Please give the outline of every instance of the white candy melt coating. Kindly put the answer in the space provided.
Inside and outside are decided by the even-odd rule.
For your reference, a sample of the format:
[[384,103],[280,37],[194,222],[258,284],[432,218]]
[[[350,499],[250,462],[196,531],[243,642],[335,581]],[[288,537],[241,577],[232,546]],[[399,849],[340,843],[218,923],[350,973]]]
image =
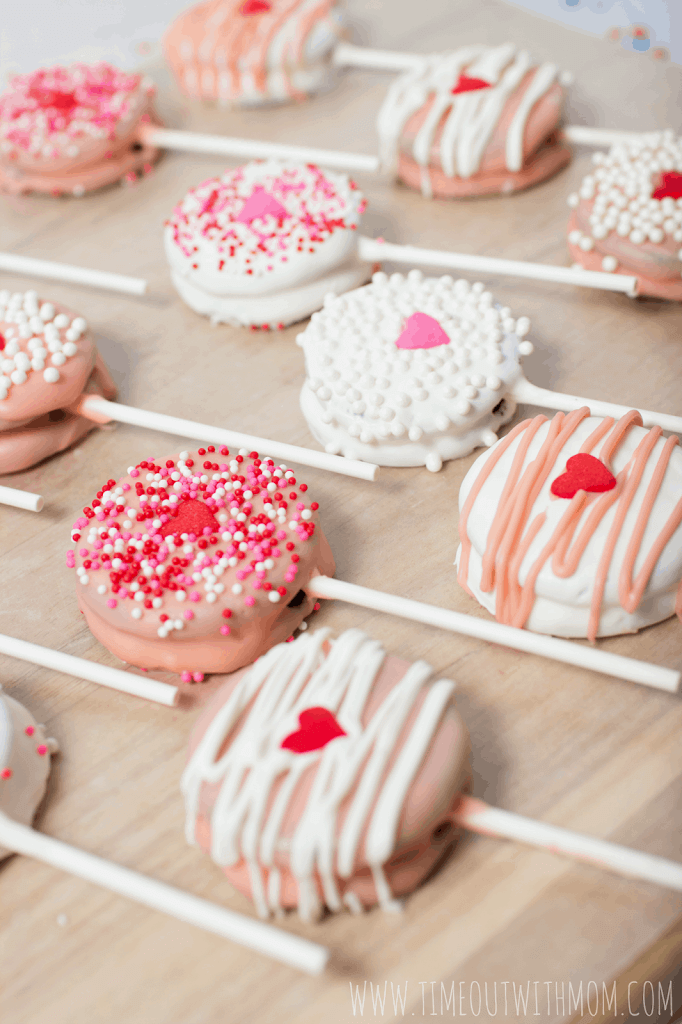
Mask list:
[[[492,435],[514,415],[515,404],[508,394],[522,374],[518,357],[533,347],[519,339],[507,310],[499,311],[483,285],[443,278],[424,278],[418,270],[406,275],[375,274],[371,284],[333,300],[315,315],[297,340],[305,352],[307,378],[301,393],[301,407],[312,433],[327,451],[388,466],[425,465],[436,472],[443,461],[464,456],[482,444],[490,444]],[[435,318],[450,339],[449,344],[427,349],[401,349],[395,346],[407,319],[418,311]],[[526,318],[521,318],[521,331],[527,331]]]
[[[27,825],[31,824],[36,811],[44,795],[50,768],[50,754],[56,752],[58,748],[55,741],[47,738],[44,727],[38,724],[28,710],[0,689],[0,810],[12,819]],[[0,859],[12,852],[0,847]],[[48,749],[42,754],[38,753],[38,747]]]
[[[380,111],[377,124],[382,161],[387,169],[395,171],[403,131],[408,120],[432,98],[433,104],[412,145],[411,157],[425,170],[429,165],[436,133],[445,117],[440,144],[440,161],[443,171],[450,177],[469,178],[479,170],[485,151],[511,97],[532,67],[529,54],[510,43],[495,47],[469,46],[445,55],[433,55],[397,78],[391,86]],[[506,166],[509,171],[518,172],[523,164],[523,140],[527,121],[533,106],[551,87],[557,79],[558,69],[554,64],[544,64],[534,69],[534,76],[510,124],[506,141]],[[491,83],[492,87],[453,95],[452,91],[462,73]],[[429,175],[422,174],[424,194],[430,195]]]
[[[639,606],[630,614],[620,604],[618,589],[624,555],[648,485],[666,440],[659,438],[647,462],[645,470],[621,529],[607,576],[602,602],[599,635],[604,636],[633,632],[674,614],[677,588],[682,577],[682,527],[676,530],[657,562]],[[544,563],[535,585],[536,600],[526,626],[533,631],[567,637],[586,637],[596,570],[618,507],[617,503],[610,508],[593,533],[574,573],[564,578],[554,575],[551,558]],[[522,432],[502,456],[481,489],[468,518],[467,532],[471,545],[467,585],[478,601],[494,615],[496,591],[484,592],[480,588],[482,561],[491,525],[516,452],[523,437]],[[522,585],[531,567],[551,537],[568,505],[567,499],[554,499],[550,492],[551,482],[565,471],[567,459],[578,452],[586,439],[603,420],[597,416],[584,419],[562,449],[532,507],[528,523],[544,512],[546,519],[525,554],[518,574]],[[682,451],[678,445],[673,452],[646,527],[633,575],[637,575],[647,554],[682,495]],[[644,428],[633,426],[611,460],[610,469],[616,475],[625,468],[637,446],[648,433]],[[460,491],[459,506],[461,510],[478,475],[498,446],[494,446],[479,457],[466,475]],[[549,430],[549,420],[539,430],[531,442],[523,462],[524,468],[535,458]],[[589,503],[579,522],[583,525],[591,507]],[[459,547],[456,565],[462,555]],[[599,455],[599,444],[592,454]]]
[[[356,230],[365,204],[363,196],[346,175],[320,171],[316,166],[273,161],[253,162],[225,173],[220,179],[211,179],[188,193],[174,211],[165,230],[165,247],[175,285],[189,304],[217,320],[260,325],[291,321],[310,314],[330,289],[330,274],[341,273],[355,284],[369,275],[356,258]],[[245,224],[238,219],[252,195],[261,188],[287,211],[281,218],[268,213]],[[259,314],[260,298],[269,300],[278,317]],[[301,294],[278,298],[281,292],[311,286],[304,305]]]
[[[364,727],[363,712],[386,652],[360,630],[350,630],[331,642],[328,630],[322,629],[272,649],[252,666],[214,717],[185,769],[181,783],[186,805],[186,837],[194,845],[202,784],[221,785],[211,816],[212,856],[218,865],[234,865],[243,857],[249,865],[253,899],[260,915],[281,911],[277,871],[272,870],[267,893],[263,887],[260,864],[273,868],[286,806],[305,771],[318,766],[306,805],[289,845],[289,863],[299,888],[299,914],[305,921],[319,916],[321,909],[314,875],[321,877],[325,903],[333,910],[343,909],[334,873],[345,879],[352,875],[361,838],[365,831],[364,854],[373,874],[380,905],[393,910],[392,896],[383,868],[394,850],[400,814],[408,791],[455,689],[452,681],[431,681],[432,668],[423,661],[413,664]],[[322,706],[331,711],[346,734],[309,753],[296,753],[281,747],[282,741],[298,728],[298,716],[303,709]],[[398,749],[398,739],[412,709],[425,687],[428,691],[408,737]],[[350,792],[352,797],[342,825],[339,821],[340,805]],[[280,789],[268,813],[265,809],[275,783]],[[397,751],[395,762],[382,783],[385,768]],[[223,754],[218,756],[228,737],[232,740]],[[325,659],[324,643],[332,644]]]

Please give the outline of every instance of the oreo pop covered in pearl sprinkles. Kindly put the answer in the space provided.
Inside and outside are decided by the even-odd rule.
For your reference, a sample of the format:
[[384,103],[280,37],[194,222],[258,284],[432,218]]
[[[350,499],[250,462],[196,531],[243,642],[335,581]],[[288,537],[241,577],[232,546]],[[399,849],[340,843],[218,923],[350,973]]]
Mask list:
[[522,339],[531,327],[527,318],[514,319],[509,308],[499,308],[482,283],[454,282],[451,277],[427,278],[414,269],[408,275],[375,273],[371,284],[342,296],[330,296],[297,340],[305,355],[307,377],[301,393],[301,407],[312,433],[328,452],[388,466],[424,465],[433,472],[440,469],[443,461],[464,456],[479,446],[495,443],[497,430],[513,416],[516,406],[509,393],[522,374],[519,357],[532,352],[532,344]]
[[353,288],[370,278],[370,266],[358,259],[356,229],[366,204],[362,194],[346,175],[320,170],[317,166],[274,161],[254,162],[225,172],[221,178],[209,179],[190,191],[176,207],[166,227],[165,246],[174,285],[188,306],[218,322],[262,328],[282,327],[302,319],[321,307],[325,293]]

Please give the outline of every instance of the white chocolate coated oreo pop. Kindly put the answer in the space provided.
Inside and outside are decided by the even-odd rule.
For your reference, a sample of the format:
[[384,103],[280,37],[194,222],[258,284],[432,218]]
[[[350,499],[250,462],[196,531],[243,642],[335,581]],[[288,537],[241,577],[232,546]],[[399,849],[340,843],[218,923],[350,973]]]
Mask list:
[[326,629],[273,649],[255,664],[226,683],[198,721],[190,743],[190,758],[182,779],[188,841],[209,853],[235,886],[252,898],[261,917],[296,907],[304,921],[319,917],[323,909],[359,911],[378,902],[385,910],[395,909],[395,899],[413,891],[444,855],[451,832],[449,814],[467,777],[469,744],[466,728],[454,704],[455,683],[434,678],[432,667],[422,661],[412,664],[386,655],[380,644],[358,630],[349,630],[333,641]]
[[306,358],[306,380],[301,393],[301,408],[313,434],[328,452],[389,466],[424,465],[433,472],[440,469],[443,461],[464,456],[482,444],[491,445],[496,441],[496,431],[514,415],[515,403],[508,393],[521,375],[519,357],[532,351],[531,343],[520,339],[530,330],[527,318],[514,319],[509,309],[496,307],[492,296],[481,283],[455,282],[451,277],[427,278],[415,269],[407,275],[376,273],[370,285],[328,300],[297,340]]
[[192,308],[218,322],[257,327],[282,327],[305,318],[321,306],[328,291],[345,291],[369,279],[370,267],[358,259],[356,231],[366,204],[361,192],[346,175],[321,170],[313,165],[270,161],[251,163],[226,172],[221,178],[209,179],[188,193],[175,209],[165,229],[165,247],[174,285],[183,299]]
[[636,631],[677,613],[682,618],[682,454],[676,437],[664,438],[659,427],[645,430],[638,412],[629,412],[618,421],[591,416],[587,407],[568,414],[558,413],[550,422],[543,415],[520,423],[472,465],[460,490],[459,583],[501,622],[559,636],[594,638]]
[[426,57],[412,69],[401,74],[390,87],[379,114],[378,127],[383,164],[395,172],[400,179],[427,196],[462,198],[494,193],[508,193],[531,186],[553,175],[570,160],[570,150],[556,139],[564,94],[555,64],[534,65],[528,53],[510,44],[498,46],[472,45],[450,53]]
[[76,570],[78,602],[95,637],[123,661],[145,668],[162,668],[183,673],[183,680],[202,679],[205,672],[231,672],[256,659],[275,644],[287,640],[313,608],[315,600],[304,593],[311,576],[335,573],[334,560],[319,523],[318,503],[309,499],[306,483],[299,483],[293,472],[254,452],[235,452],[210,446],[168,458],[143,460],[118,481],[107,480],[73,527],[73,549],[67,552],[67,566]]
[[568,241],[571,255],[583,268],[638,276],[638,294],[682,301],[682,140],[669,131],[644,135],[639,142],[614,145],[608,153],[593,154],[594,170],[584,178],[579,191],[570,195],[567,201],[573,210],[568,227]]
[[0,473],[15,472],[33,465],[45,458],[68,447],[95,427],[94,423],[70,411],[85,391],[113,398],[116,389],[96,349],[94,338],[84,318],[61,304],[43,300],[33,291],[11,293],[4,289],[0,294]]
[[[47,737],[44,726],[38,724],[30,713],[24,706],[2,691],[0,686],[0,811],[16,821],[30,825],[44,796],[50,769],[50,755],[57,752],[58,746],[55,740]],[[0,847],[0,859],[12,853]]]
[[172,25],[164,38],[164,52],[181,89],[191,97],[214,101],[226,105],[253,105],[300,100],[324,87],[332,77],[331,57],[340,35],[341,18],[334,0],[208,0],[186,10]]
[[77,196],[113,183],[135,181],[138,172],[149,170],[159,151],[137,141],[138,126],[155,120],[152,106],[154,90],[151,80],[121,71],[105,63],[93,65],[77,64],[67,67],[57,66],[14,77],[0,98],[0,189],[13,193],[34,191]]

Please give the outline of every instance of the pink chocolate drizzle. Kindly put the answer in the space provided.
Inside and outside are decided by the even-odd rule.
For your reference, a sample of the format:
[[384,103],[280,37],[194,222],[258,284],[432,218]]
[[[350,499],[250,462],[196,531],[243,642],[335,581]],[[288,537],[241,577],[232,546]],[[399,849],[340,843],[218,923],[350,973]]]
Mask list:
[[[568,505],[553,534],[530,569],[524,586],[519,581],[520,568],[532,541],[547,520],[544,512],[529,521],[533,503],[554,470],[566,442],[591,411],[586,407],[568,414],[558,413],[551,422],[547,435],[535,459],[523,470],[523,464],[531,442],[548,417],[541,415],[518,424],[498,445],[480,471],[465,502],[460,519],[461,552],[458,581],[471,594],[467,583],[471,544],[467,532],[467,522],[482,487],[504,453],[517,438],[521,438],[490,529],[482,562],[481,588],[485,593],[496,589],[495,616],[499,621],[522,628],[528,620],[535,599],[535,585],[540,572],[549,559],[555,576],[565,578],[574,574],[588,543],[607,511],[616,503],[617,509],[596,570],[587,637],[594,642],[598,633],[604,588],[618,538],[648,461],[662,431],[654,426],[639,443],[627,466],[616,476],[616,487],[597,496],[578,491]],[[682,521],[682,497],[652,545],[636,578],[633,582],[634,565],[673,450],[679,439],[674,436],[667,438],[641,503],[641,508],[627,546],[619,579],[619,600],[624,610],[631,614],[638,606],[659,557]],[[607,466],[632,425],[643,425],[639,413],[631,410],[617,422],[612,418],[605,418],[581,446],[580,453],[589,453],[603,440],[599,458]],[[682,580],[678,589],[675,611],[682,620]],[[586,510],[585,522],[580,524]]]

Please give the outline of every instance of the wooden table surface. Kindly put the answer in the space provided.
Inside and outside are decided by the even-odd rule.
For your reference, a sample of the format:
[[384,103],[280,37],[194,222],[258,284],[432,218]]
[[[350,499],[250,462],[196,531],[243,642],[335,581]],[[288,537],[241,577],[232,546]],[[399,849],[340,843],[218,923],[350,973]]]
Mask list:
[[[369,984],[389,987],[383,1019],[395,1019],[390,984],[407,994],[405,1017],[452,1016],[440,1003],[441,981],[464,997],[456,1013],[476,1014],[477,983],[493,1008],[493,989],[509,1017],[561,1021],[589,1010],[568,1003],[569,991],[619,978],[617,1015],[626,1014],[626,969],[646,956],[654,983],[657,942],[670,963],[670,929],[679,936],[682,896],[515,844],[466,836],[438,873],[408,900],[403,915],[337,916],[307,927],[290,915],[282,927],[334,947],[334,968],[315,980],[35,862],[14,857],[0,867],[0,1019],[8,1024],[274,1024],[344,1024],[354,1018],[348,985],[368,986],[364,1017],[373,1017]],[[473,743],[474,792],[494,804],[678,860],[682,763],[680,698],[341,604],[327,603],[312,621],[338,630],[361,625],[399,656],[428,659],[440,674],[455,679]],[[91,324],[125,402],[315,447],[298,406],[304,360],[294,341],[298,326],[276,334],[212,326],[183,305],[171,287],[161,247],[162,221],[187,188],[224,168],[220,159],[168,154],[146,181],[75,200],[26,197],[1,199],[2,249],[145,276],[150,296],[140,300],[44,281],[39,293],[76,307]],[[39,827],[45,832],[239,911],[253,912],[210,860],[185,844],[179,781],[190,726],[221,678],[187,689],[180,709],[170,710],[2,657],[0,679],[61,741]],[[495,0],[366,1],[347,4],[358,38],[375,45],[424,51],[511,38],[576,74],[568,117],[617,127],[679,126],[680,71],[533,17]],[[558,390],[682,414],[682,307],[545,284],[491,277],[486,283],[499,301],[531,319],[535,353],[525,364],[530,380]],[[48,501],[41,515],[4,508],[0,514],[0,630],[109,665],[116,662],[91,636],[76,608],[73,574],[64,567],[70,525],[98,482],[145,457],[179,450],[178,439],[123,426],[95,432],[69,452],[1,482],[43,493]],[[385,469],[375,485],[306,469],[343,579],[486,616],[455,582],[457,493],[474,455],[429,474],[425,469]],[[519,196],[466,202],[430,202],[403,187],[358,174],[369,201],[364,230],[392,241],[565,264],[566,197],[590,165],[585,150],[557,178]],[[174,93],[164,70],[155,69],[168,124],[373,153],[374,119],[389,79],[387,75],[350,70],[332,91],[300,106],[226,113],[190,107]],[[600,641],[600,648],[681,668],[682,626],[670,619],[638,635]],[[13,289],[34,286],[31,280],[8,275],[1,283]],[[519,986],[531,994],[527,1011],[514,1005]]]

